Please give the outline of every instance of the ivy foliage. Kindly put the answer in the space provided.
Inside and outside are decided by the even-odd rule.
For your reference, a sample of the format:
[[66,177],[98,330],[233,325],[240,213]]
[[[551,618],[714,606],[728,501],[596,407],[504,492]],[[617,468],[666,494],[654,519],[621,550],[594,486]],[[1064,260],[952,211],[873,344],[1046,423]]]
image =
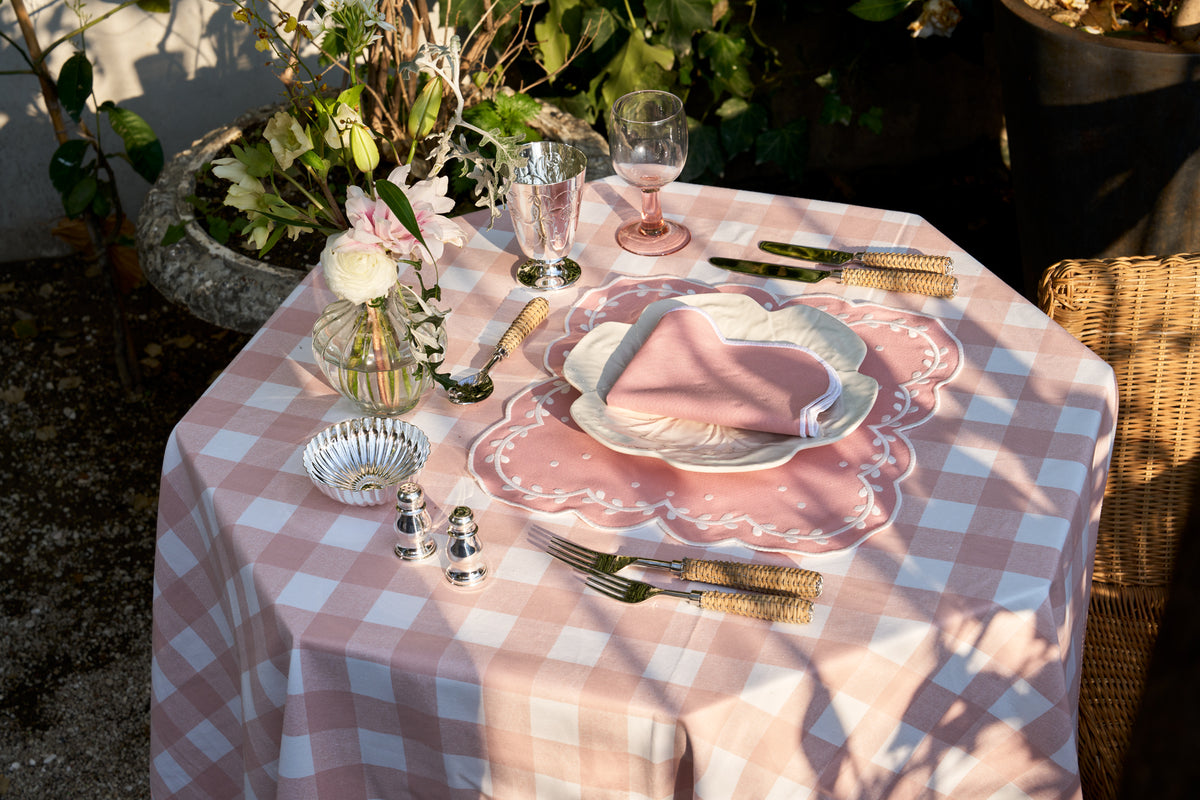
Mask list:
[[[708,182],[720,179],[732,159],[749,159],[799,181],[807,158],[810,121],[775,95],[797,77],[787,72],[779,48],[771,44],[775,31],[763,31],[764,19],[797,18],[814,12],[811,0],[547,0],[534,26],[535,58],[546,72],[557,75],[546,93],[553,102],[604,130],[606,112],[618,97],[639,89],[664,89],[682,97],[689,119],[689,154],[682,180]],[[845,105],[823,114],[821,122],[879,125],[881,111],[863,118]],[[577,43],[591,37],[591,47],[568,63],[568,57]],[[837,86],[824,88],[837,103]]]

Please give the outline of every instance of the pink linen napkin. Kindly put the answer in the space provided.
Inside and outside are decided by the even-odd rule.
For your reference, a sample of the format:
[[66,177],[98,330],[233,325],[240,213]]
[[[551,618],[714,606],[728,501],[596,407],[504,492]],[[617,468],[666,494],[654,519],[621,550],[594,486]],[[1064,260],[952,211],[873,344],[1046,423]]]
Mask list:
[[830,408],[841,394],[841,382],[832,366],[810,349],[791,343],[726,339],[703,309],[684,306],[665,312],[611,388],[605,400],[608,405],[638,412],[739,428],[806,437],[820,436],[819,414]]

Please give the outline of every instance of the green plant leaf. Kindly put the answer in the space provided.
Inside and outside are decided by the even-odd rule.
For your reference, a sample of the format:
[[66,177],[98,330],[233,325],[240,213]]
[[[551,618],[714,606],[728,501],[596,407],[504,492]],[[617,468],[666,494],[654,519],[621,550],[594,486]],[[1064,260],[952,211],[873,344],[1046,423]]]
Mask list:
[[824,124],[833,125],[849,125],[853,117],[853,109],[841,100],[838,94],[830,92],[825,95],[819,120]]
[[860,114],[858,122],[860,126],[866,128],[876,134],[880,134],[883,130],[884,124],[883,120],[884,114],[883,108],[878,106],[872,106],[869,110]]
[[796,119],[781,128],[769,130],[761,134],[756,141],[756,163],[761,165],[770,161],[784,168],[790,180],[799,180],[803,174],[808,152],[808,132],[806,119]]
[[170,0],[138,0],[137,6],[145,11],[153,13],[170,13]]
[[86,211],[91,205],[96,196],[99,185],[97,179],[91,175],[83,175],[63,196],[64,209],[68,217],[77,217]]
[[135,171],[149,182],[155,182],[164,165],[164,156],[161,144],[150,127],[141,116],[129,110],[121,108],[110,102],[105,102],[100,109],[106,112],[111,126],[124,142],[126,154]]
[[579,37],[577,29],[573,38],[569,18],[579,19],[580,0],[552,0],[544,17],[534,25],[534,31],[537,53],[543,69],[550,75],[560,71],[566,63],[572,49],[572,40]]
[[720,144],[720,136],[718,130],[713,126],[702,125],[698,120],[688,117],[688,154],[687,161],[679,179],[683,181],[691,181],[709,172],[719,177],[723,176],[726,159]]
[[69,140],[58,147],[52,156],[49,167],[49,174],[52,184],[59,193],[65,196],[79,181],[83,174],[83,162],[90,149],[89,143],[83,140],[75,139]]
[[744,56],[747,45],[746,39],[721,32],[707,32],[700,38],[700,54],[709,60],[713,74],[719,80],[719,85],[731,93],[740,97],[750,97],[755,89],[748,62]]
[[361,95],[365,88],[364,84],[358,83],[343,91],[338,96],[337,101],[342,103],[356,110],[359,109]]
[[376,190],[379,196],[391,210],[409,233],[428,251],[427,247],[410,201],[400,187],[388,180],[381,180],[376,182]]
[[721,119],[720,131],[722,144],[728,156],[733,157],[750,150],[755,144],[757,138],[769,125],[769,116],[767,110],[759,105],[750,103],[740,98],[729,98],[718,108],[717,114]]
[[515,93],[511,95],[498,95],[495,99],[496,112],[505,123],[506,133],[513,127],[520,127],[531,120],[537,117],[541,110],[541,106],[531,97],[523,93]]
[[856,16],[867,21],[878,22],[891,19],[899,14],[916,0],[859,0],[847,9]]
[[264,142],[258,142],[252,147],[242,147],[236,144],[230,145],[235,158],[244,165],[251,176],[258,178],[264,178],[274,173],[275,159],[269,145]]
[[646,0],[645,5],[647,19],[661,28],[665,41],[672,50],[682,53],[690,52],[692,45],[692,37],[696,32],[713,30],[713,0]]
[[580,37],[583,30],[587,30],[594,38],[590,47],[593,52],[604,46],[613,35],[619,30],[619,26],[612,12],[605,8],[589,8],[584,12],[581,29]]
[[179,223],[175,223],[168,226],[161,240],[160,245],[166,247],[171,245],[183,239],[187,230],[184,225]]
[[56,87],[63,107],[74,121],[79,122],[93,88],[93,68],[85,53],[77,50],[64,64],[60,71]]
[[466,121],[485,131],[502,131],[504,124],[493,101],[483,101],[464,110],[463,116]]
[[669,86],[669,81],[665,74],[673,67],[675,54],[670,48],[649,43],[638,33],[633,33],[618,53],[592,82],[591,89],[599,88],[604,108],[609,107],[621,96],[637,89]]

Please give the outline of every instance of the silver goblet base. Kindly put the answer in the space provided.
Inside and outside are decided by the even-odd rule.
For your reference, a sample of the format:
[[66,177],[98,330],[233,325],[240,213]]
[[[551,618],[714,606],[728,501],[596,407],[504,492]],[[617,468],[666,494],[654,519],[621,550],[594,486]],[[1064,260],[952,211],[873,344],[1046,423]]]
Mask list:
[[547,291],[560,289],[571,285],[579,279],[582,270],[579,264],[570,258],[564,258],[554,262],[549,262],[538,259],[531,259],[521,264],[516,273],[517,282],[525,286],[536,290]]

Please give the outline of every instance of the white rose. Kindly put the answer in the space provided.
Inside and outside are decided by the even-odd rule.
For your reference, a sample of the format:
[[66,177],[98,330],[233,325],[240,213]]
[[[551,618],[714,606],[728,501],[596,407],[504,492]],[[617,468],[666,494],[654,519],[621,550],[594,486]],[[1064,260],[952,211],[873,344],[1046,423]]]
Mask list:
[[340,297],[355,303],[364,303],[387,294],[398,280],[398,264],[381,248],[355,242],[343,232],[329,237],[327,244],[321,255],[320,262],[330,289]]

